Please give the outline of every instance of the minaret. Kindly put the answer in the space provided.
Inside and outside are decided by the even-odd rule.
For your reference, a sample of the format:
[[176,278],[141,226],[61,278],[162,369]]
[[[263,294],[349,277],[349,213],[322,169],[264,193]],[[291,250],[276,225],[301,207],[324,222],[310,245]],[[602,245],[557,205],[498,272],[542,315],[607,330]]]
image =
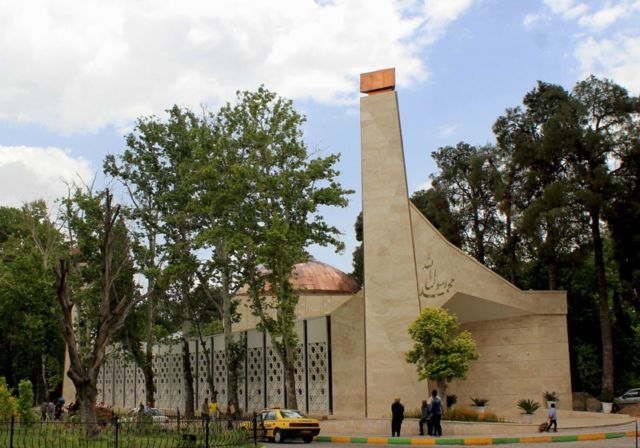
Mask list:
[[365,296],[366,386],[367,416],[373,418],[390,415],[390,405],[397,396],[408,406],[416,407],[427,394],[427,386],[418,382],[415,366],[405,362],[405,353],[413,346],[406,328],[419,317],[420,310],[413,239],[402,141],[395,81],[395,68],[361,74],[361,92],[368,95],[360,98],[361,122],[362,181]]

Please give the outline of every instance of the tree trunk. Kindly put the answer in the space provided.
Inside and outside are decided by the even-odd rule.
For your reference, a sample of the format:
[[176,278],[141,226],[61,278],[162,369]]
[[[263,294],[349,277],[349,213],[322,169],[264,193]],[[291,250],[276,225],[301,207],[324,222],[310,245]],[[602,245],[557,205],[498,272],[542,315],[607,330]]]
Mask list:
[[92,437],[98,435],[99,431],[96,410],[97,388],[96,382],[87,377],[85,377],[82,382],[75,384],[76,388],[76,396],[79,401],[81,421],[84,426],[85,433]]
[[608,299],[607,294],[602,238],[600,232],[600,212],[598,208],[593,208],[590,213],[591,219],[591,227],[594,249],[594,264],[596,272],[596,278],[599,306],[599,313],[601,329],[602,359],[602,380],[601,393],[603,401],[612,401],[614,394],[614,375],[613,352],[613,342]]
[[287,333],[283,337],[283,343],[284,351],[283,362],[285,377],[285,382],[287,394],[287,407],[291,409],[298,409],[295,376],[295,362],[296,348],[291,346],[291,339]]
[[442,404],[442,413],[443,415],[446,410],[447,401],[446,397],[447,383],[446,381],[439,380],[438,382],[437,380],[438,393],[440,396]]
[[183,335],[182,340],[183,347],[182,354],[182,360],[185,383],[185,419],[195,419],[194,388],[194,383],[191,365],[189,345],[187,338]]
[[153,356],[152,347],[147,347],[145,354],[145,362],[142,371],[144,376],[145,384],[145,399],[147,404],[151,407],[155,407],[155,391],[156,387],[154,383]]
[[239,408],[238,397],[238,383],[237,372],[234,366],[234,359],[235,355],[232,351],[231,345],[233,336],[232,331],[231,295],[229,293],[229,283],[227,275],[222,275],[222,290],[221,292],[223,304],[223,319],[224,345],[226,369],[227,401],[232,400],[237,410]]

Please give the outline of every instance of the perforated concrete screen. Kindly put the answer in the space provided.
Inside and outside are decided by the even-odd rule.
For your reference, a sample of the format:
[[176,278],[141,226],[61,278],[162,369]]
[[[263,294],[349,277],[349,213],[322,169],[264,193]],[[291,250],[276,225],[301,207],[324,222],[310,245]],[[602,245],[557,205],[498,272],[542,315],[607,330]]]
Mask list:
[[[329,317],[321,317],[298,322],[296,328],[300,342],[296,350],[295,374],[296,391],[286,391],[284,368],[269,336],[254,330],[245,331],[247,348],[244,362],[240,369],[238,392],[240,407],[249,411],[262,409],[269,406],[284,405],[287,393],[296,393],[299,409],[314,414],[331,414],[331,386]],[[221,404],[228,401],[227,375],[223,336],[219,335],[206,339],[204,346],[198,340],[189,341],[189,357],[194,383],[194,397],[197,410],[205,397],[212,397],[208,376],[212,377]],[[145,384],[143,372],[132,363],[111,353],[99,374],[98,399],[106,404],[130,409],[145,401]],[[185,381],[182,354],[182,343],[171,345],[161,345],[154,348],[154,381],[156,388],[156,406],[160,408],[184,410]]]

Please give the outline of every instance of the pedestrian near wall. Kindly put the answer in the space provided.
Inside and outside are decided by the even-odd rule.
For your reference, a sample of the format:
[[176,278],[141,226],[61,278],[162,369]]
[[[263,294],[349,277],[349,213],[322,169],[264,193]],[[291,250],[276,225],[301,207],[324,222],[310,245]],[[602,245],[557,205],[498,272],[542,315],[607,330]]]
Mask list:
[[400,398],[395,398],[393,403],[391,407],[392,415],[392,437],[399,437],[401,429],[402,422],[404,418],[404,406],[400,402]]
[[428,404],[426,400],[422,400],[421,409],[421,417],[419,421],[419,435],[424,435],[424,425],[426,422],[429,434],[431,433],[431,425],[430,421],[429,408]]
[[429,434],[439,438],[442,434],[441,420],[443,407],[441,398],[437,394],[437,390],[433,390],[430,398],[428,403],[429,407],[429,411],[431,423],[431,431]]

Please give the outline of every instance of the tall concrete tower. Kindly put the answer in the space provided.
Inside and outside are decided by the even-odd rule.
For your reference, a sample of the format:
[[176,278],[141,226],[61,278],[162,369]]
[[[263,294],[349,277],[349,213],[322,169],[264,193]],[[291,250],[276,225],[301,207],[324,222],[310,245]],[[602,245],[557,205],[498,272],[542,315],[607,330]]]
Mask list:
[[419,384],[414,366],[405,362],[405,353],[413,346],[406,329],[420,314],[420,308],[412,228],[397,97],[395,86],[395,68],[361,74],[361,92],[367,94],[360,101],[361,121],[362,185],[365,282],[366,406],[368,417],[389,416],[391,404],[395,396],[413,404],[419,397],[427,395],[426,384]]

